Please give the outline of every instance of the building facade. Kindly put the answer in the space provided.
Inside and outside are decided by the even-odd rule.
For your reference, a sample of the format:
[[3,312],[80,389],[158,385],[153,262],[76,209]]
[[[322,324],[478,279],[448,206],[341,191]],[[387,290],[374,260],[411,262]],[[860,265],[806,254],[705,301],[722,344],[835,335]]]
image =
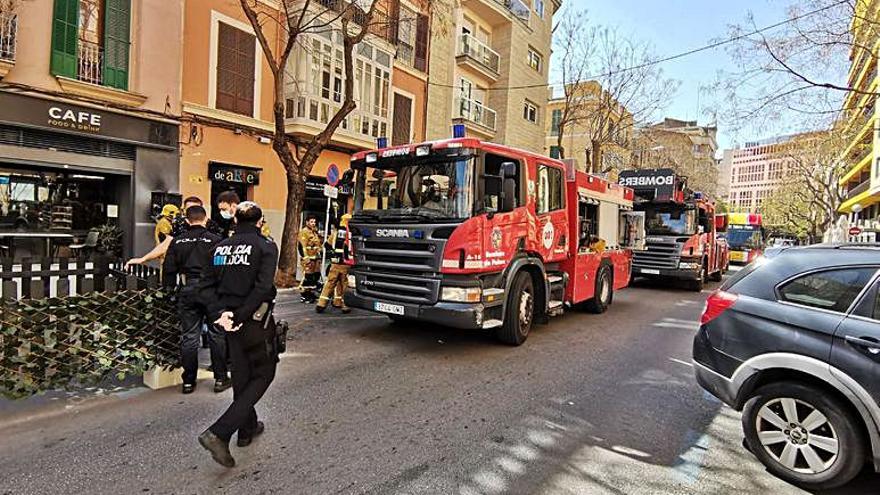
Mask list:
[[746,143],[743,147],[725,151],[725,157],[730,156],[730,168],[727,182],[729,184],[728,201],[731,211],[738,212],[757,213],[761,211],[761,203],[779,187],[785,177],[789,176],[793,165],[782,155],[787,143],[791,141],[791,136],[784,136]]
[[465,125],[469,135],[539,153],[544,152],[547,90],[551,44],[552,18],[561,5],[558,0],[464,0],[457,2],[441,0],[437,9],[443,10],[444,24],[431,31],[429,50],[429,78],[427,112],[432,117],[427,124],[427,139],[450,138],[452,125],[458,123]]
[[717,126],[699,126],[697,122],[666,118],[663,122],[649,126],[637,128],[633,134],[632,157],[631,167],[638,169],[653,168],[672,168],[680,175],[687,177],[689,185],[692,189],[717,197],[718,191],[718,167],[715,155],[717,148],[716,136]]
[[[598,81],[589,81],[580,84],[578,88],[570,86],[564,91],[560,88],[551,91],[547,106],[548,117],[545,122],[546,136],[544,153],[555,158],[560,158],[559,137],[561,132],[565,158],[575,159],[583,170],[598,172],[614,169],[620,170],[626,168],[631,161],[630,148],[634,122],[632,114],[601,87]],[[568,112],[568,125],[561,125],[565,114],[566,106],[571,107]],[[566,99],[566,92],[571,96]]]
[[848,94],[843,104],[846,130],[855,135],[839,159],[846,165],[846,172],[838,183],[847,195],[839,210],[851,216],[851,221],[880,230],[880,160],[877,111],[878,63],[876,54],[880,44],[876,25],[880,18],[880,0],[861,0],[856,3],[856,13],[850,26],[854,40],[850,54],[851,66],[848,77],[848,85],[855,90]]
[[46,237],[46,249],[41,248],[43,239],[32,245],[26,239],[2,238],[0,243],[16,243],[17,256],[67,254],[65,246],[86,240],[88,231],[114,225],[123,232],[123,254],[140,252],[152,246],[155,204],[179,189],[178,140],[183,29],[182,18],[183,0],[35,0],[18,3],[15,11],[0,12],[0,208],[0,231],[12,229],[30,233],[32,238]]

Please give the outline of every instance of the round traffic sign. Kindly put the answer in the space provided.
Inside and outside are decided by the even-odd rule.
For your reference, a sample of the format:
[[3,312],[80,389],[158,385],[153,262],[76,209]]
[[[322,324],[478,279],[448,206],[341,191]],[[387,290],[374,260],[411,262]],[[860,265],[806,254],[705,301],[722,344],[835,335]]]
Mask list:
[[335,164],[331,163],[327,171],[326,175],[327,183],[331,186],[335,186],[338,184],[340,177],[340,172],[338,166]]
[[860,227],[854,226],[849,229],[849,235],[852,236],[857,236],[861,234],[862,233],[862,229]]

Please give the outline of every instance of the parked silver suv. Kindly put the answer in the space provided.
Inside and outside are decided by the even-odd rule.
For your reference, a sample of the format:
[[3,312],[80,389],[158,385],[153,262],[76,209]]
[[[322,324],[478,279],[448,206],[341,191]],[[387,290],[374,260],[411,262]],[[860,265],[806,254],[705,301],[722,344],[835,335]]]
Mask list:
[[803,248],[789,248],[771,258],[761,258],[739,272],[709,296],[692,349],[697,380],[705,389],[741,412],[747,447],[773,474],[807,489],[826,489],[843,485],[857,475],[869,459],[880,472],[880,246],[822,245]]

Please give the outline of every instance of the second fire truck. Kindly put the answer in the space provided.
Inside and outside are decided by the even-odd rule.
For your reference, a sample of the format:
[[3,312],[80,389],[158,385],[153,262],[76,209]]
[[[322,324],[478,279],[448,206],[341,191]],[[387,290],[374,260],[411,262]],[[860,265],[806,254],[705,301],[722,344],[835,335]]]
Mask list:
[[629,170],[620,172],[619,183],[635,190],[635,210],[645,214],[646,249],[635,252],[632,275],[651,278],[681,280],[694,290],[701,291],[707,279],[720,281],[728,266],[728,252],[726,242],[716,234],[714,203],[708,198],[688,188],[686,178],[678,175],[671,169],[657,169]]
[[520,150],[465,137],[448,140],[388,148],[354,154],[351,166],[357,173],[355,184],[355,210],[350,223],[355,263],[351,270],[346,302],[351,306],[382,313],[395,320],[427,321],[464,329],[491,329],[502,342],[517,346],[526,339],[533,324],[562,313],[566,307],[580,306],[600,314],[612,303],[614,291],[627,287],[630,280],[632,252],[629,248],[643,240],[641,217],[632,214],[633,190],[575,170],[574,165]]

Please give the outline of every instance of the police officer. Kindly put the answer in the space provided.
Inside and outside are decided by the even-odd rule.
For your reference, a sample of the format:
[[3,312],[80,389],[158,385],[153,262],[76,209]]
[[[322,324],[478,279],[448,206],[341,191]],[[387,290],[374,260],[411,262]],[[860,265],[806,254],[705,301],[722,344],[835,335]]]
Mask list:
[[264,431],[264,424],[258,420],[254,406],[261,398],[274,378],[278,358],[275,343],[275,327],[271,312],[276,290],[273,281],[277,266],[278,252],[276,245],[261,235],[262,211],[256,203],[247,201],[238,205],[235,216],[236,225],[234,235],[215,246],[212,255],[212,263],[207,269],[200,285],[200,296],[217,324],[227,332],[229,353],[232,363],[233,402],[218,420],[199,436],[199,443],[211,453],[214,460],[226,467],[233,467],[236,463],[229,450],[229,440],[237,431],[237,446],[244,447]]
[[299,233],[298,242],[301,269],[303,274],[303,279],[300,284],[301,301],[304,303],[314,303],[316,298],[315,293],[320,275],[320,255],[322,242],[317,232],[317,221],[316,217],[310,215],[307,219],[305,224]]
[[329,303],[331,293],[333,293],[333,306],[341,309],[342,313],[349,313],[350,309],[345,303],[343,297],[346,289],[349,265],[345,263],[349,260],[349,246],[348,223],[351,215],[346,214],[341,217],[339,227],[331,237],[325,248],[330,253],[329,257],[331,264],[328,275],[315,308],[318,313],[323,312]]
[[[188,229],[188,225],[185,219],[185,215],[175,215],[170,222],[170,233],[165,233],[160,241],[158,231],[156,237],[157,245],[149,252],[141,257],[131,259],[126,262],[126,266],[144,264],[150,261],[162,258],[166,253],[170,245],[173,238],[184,234]],[[219,235],[223,238],[227,237],[222,227],[209,218],[206,224],[207,230]],[[202,200],[195,196],[185,198],[183,210],[185,212],[190,206],[203,206]],[[163,230],[167,228],[163,225]]]
[[[188,227],[185,232],[174,237],[166,254],[163,266],[163,279],[166,287],[179,289],[177,297],[179,318],[181,326],[181,359],[183,370],[183,379],[182,392],[187,395],[195,390],[198,367],[198,352],[202,327],[208,318],[205,307],[199,303],[197,290],[200,279],[210,261],[210,255],[215,245],[221,240],[220,236],[207,230],[207,212],[202,206],[192,205],[184,212]],[[213,325],[208,325],[208,334],[213,374],[215,379],[214,392],[219,393],[231,387],[226,364],[226,337],[222,330]]]

